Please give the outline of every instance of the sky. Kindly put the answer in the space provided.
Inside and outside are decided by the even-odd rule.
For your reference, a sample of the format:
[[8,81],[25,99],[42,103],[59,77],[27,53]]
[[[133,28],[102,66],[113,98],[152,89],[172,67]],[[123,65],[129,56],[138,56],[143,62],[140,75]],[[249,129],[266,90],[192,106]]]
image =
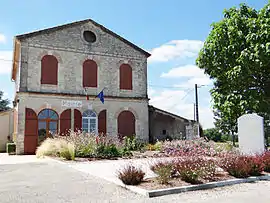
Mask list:
[[246,3],[253,8],[260,9],[269,1],[265,0],[171,0],[138,0],[134,1],[118,0],[85,0],[75,1],[53,0],[40,1],[34,0],[26,0],[22,1],[14,0],[0,0],[0,90],[4,91],[4,97],[12,101],[14,96],[14,84],[11,80],[11,65],[14,36],[21,34],[76,21],[90,18],[94,20],[138,46],[151,53],[151,57],[148,60],[148,94],[150,98],[150,104],[162,109],[189,119],[194,119],[194,101],[195,103],[194,85],[198,84],[199,115],[200,121],[204,129],[213,127],[213,114],[211,108],[211,97],[209,91],[212,86],[212,82],[204,72],[197,67],[195,63],[198,53],[202,46],[210,31],[212,23],[221,20],[223,16],[223,10],[230,7],[237,6],[241,3]]

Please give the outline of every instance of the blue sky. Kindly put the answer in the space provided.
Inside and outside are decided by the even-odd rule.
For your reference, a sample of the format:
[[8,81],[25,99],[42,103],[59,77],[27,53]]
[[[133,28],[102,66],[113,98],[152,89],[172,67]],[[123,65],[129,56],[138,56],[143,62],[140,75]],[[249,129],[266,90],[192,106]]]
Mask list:
[[195,61],[197,54],[209,32],[211,23],[215,22],[221,19],[223,10],[244,2],[253,7],[259,9],[267,3],[267,0],[222,0],[169,0],[165,1],[149,0],[138,0],[134,1],[116,0],[85,0],[75,1],[53,0],[40,1],[32,0],[17,1],[13,0],[0,0],[0,89],[5,92],[5,97],[12,100],[14,95],[13,84],[10,79],[11,62],[13,43],[13,37],[18,34],[67,23],[88,18],[91,18],[99,23],[146,50],[153,53],[148,62],[148,76],[150,103],[158,107],[180,115],[189,118],[193,119],[194,87],[195,82],[204,86],[199,89],[200,120],[204,128],[213,127],[213,122],[210,104],[211,98],[208,91],[211,87],[211,81],[195,65]]

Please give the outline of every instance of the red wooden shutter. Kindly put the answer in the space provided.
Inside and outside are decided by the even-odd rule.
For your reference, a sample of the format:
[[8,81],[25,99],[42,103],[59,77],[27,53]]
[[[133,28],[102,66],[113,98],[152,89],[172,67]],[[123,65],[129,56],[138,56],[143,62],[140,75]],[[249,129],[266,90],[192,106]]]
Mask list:
[[71,109],[66,109],[68,110],[63,111],[60,116],[60,135],[67,135],[69,131],[71,128]]
[[56,58],[54,56],[50,55],[47,55],[43,57],[41,61],[41,84],[48,84],[57,85],[58,75],[58,62]]
[[135,118],[132,112],[128,111],[123,111],[119,114],[118,119],[118,135],[119,133],[120,137],[127,136],[131,136],[135,135]]
[[74,109],[74,131],[76,132],[82,130],[82,115],[80,111],[76,109]]
[[100,112],[98,116],[98,132],[101,133],[105,134],[107,133],[106,128],[106,110],[104,110]]
[[122,64],[120,67],[120,89],[132,90],[132,68],[127,64]]
[[25,111],[25,128],[24,147],[24,153],[27,154],[35,154],[36,149],[38,144],[38,121],[36,113],[32,109],[28,108],[26,108]]
[[86,60],[83,64],[83,87],[97,87],[97,65],[95,61],[91,60]]

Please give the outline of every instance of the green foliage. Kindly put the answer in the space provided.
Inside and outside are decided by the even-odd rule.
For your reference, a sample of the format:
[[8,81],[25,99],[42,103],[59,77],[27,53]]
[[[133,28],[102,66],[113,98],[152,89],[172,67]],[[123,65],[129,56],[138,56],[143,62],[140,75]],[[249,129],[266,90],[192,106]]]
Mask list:
[[212,140],[216,142],[220,142],[222,137],[222,133],[220,132],[219,131],[217,128],[212,128],[204,130],[204,136],[208,138],[210,140]]
[[118,173],[118,177],[124,184],[129,185],[137,185],[141,183],[142,182],[145,175],[145,173],[140,169],[135,168],[134,166],[129,165],[124,168],[124,169],[119,171]]
[[158,175],[157,180],[160,184],[168,184],[172,174],[173,164],[170,162],[160,162],[156,163],[150,167],[151,169],[152,170]]
[[170,179],[171,179],[171,175],[172,167],[171,165],[166,165],[158,167],[155,170],[155,174],[156,172],[158,176],[157,179],[160,184],[168,184]]
[[154,144],[147,144],[145,147],[146,150],[153,151],[160,151],[162,146],[162,142],[159,141]]
[[10,100],[6,99],[1,98],[3,97],[3,93],[4,92],[0,91],[0,112],[3,111],[9,110],[11,108],[7,105],[9,105],[9,101]]
[[124,137],[124,146],[126,149],[126,150],[130,151],[141,150],[144,146],[145,145],[141,142],[137,140],[135,136],[128,136]]
[[16,144],[14,143],[7,143],[6,146],[6,152],[9,154],[15,154],[16,150]]
[[96,152],[96,156],[102,158],[110,158],[117,157],[121,156],[121,154],[118,148],[113,144],[107,145],[103,145],[101,144],[97,146]]
[[215,125],[225,133],[233,135],[237,132],[237,118],[245,113],[251,113],[255,112],[264,117],[265,123],[269,123],[270,107],[270,71],[269,67],[270,49],[270,2],[258,11],[242,3],[238,9],[234,7],[224,11],[224,18],[220,21],[212,24],[212,29],[200,52],[196,62],[199,68],[203,69],[214,81],[214,87],[211,91],[214,113],[216,121]]

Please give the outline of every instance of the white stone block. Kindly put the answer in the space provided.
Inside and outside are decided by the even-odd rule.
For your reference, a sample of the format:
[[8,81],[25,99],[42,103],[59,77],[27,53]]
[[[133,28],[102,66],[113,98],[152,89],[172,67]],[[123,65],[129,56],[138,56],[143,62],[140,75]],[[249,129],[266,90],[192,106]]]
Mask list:
[[238,129],[239,147],[242,153],[245,154],[252,154],[261,153],[263,152],[265,148],[264,143],[264,130],[263,117],[261,117],[256,114],[246,114],[238,118]]

